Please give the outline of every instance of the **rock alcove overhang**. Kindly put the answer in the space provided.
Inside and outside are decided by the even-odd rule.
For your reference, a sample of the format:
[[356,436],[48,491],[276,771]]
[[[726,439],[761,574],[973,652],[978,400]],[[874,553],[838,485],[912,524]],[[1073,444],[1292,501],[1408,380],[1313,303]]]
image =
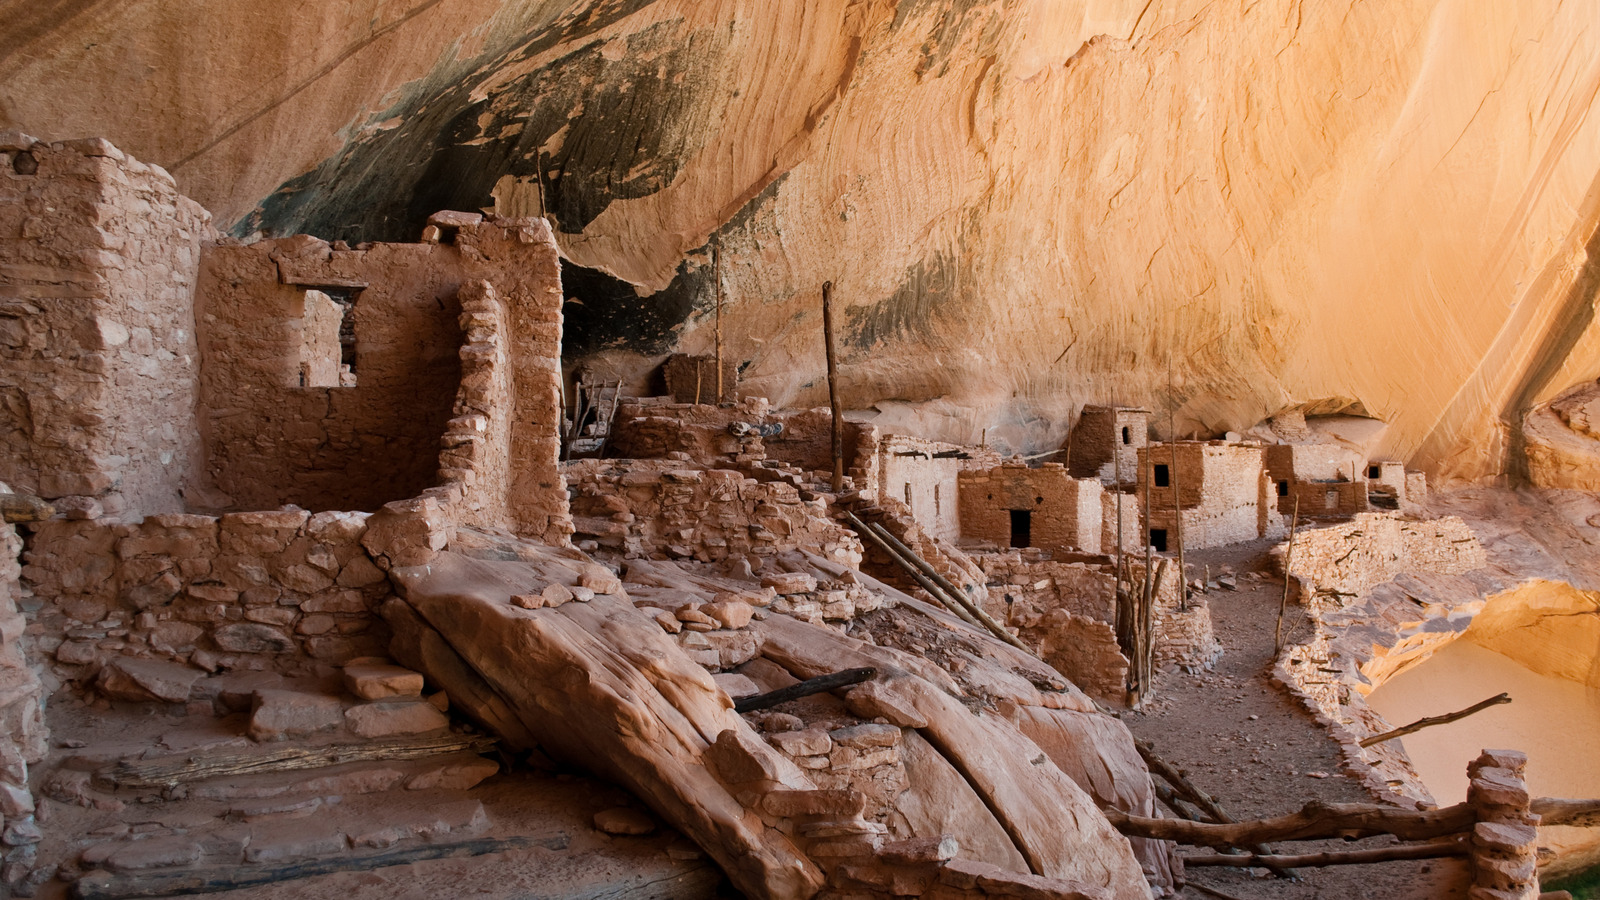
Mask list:
[[588,290],[616,309],[571,311],[572,347],[701,352],[709,350],[707,246],[722,245],[728,352],[743,363],[749,390],[790,406],[824,402],[816,288],[829,279],[861,339],[847,342],[842,383],[847,405],[880,408],[884,425],[975,444],[987,429],[1022,449],[1057,447],[1081,403],[1115,401],[1174,411],[1179,432],[1237,430],[1312,397],[1351,396],[1393,426],[1379,452],[1449,478],[1477,478],[1506,469],[1516,412],[1600,372],[1600,340],[1582,311],[1594,290],[1592,241],[1600,215],[1599,41],[1579,0],[1532,0],[1487,11],[1444,0],[1407,0],[1379,11],[1346,1],[1307,9],[1285,0],[1246,5],[1113,3],[1095,8],[1036,0],[862,4],[817,0],[746,13],[698,3],[510,2],[484,9],[373,2],[369,10],[292,3],[268,21],[228,10],[181,18],[135,10],[54,18],[17,8],[18,40],[0,56],[0,123],[53,138],[98,134],[177,173],[183,187],[239,234],[309,232],[331,239],[414,239],[427,213],[446,207],[551,214],[569,262],[595,271]]

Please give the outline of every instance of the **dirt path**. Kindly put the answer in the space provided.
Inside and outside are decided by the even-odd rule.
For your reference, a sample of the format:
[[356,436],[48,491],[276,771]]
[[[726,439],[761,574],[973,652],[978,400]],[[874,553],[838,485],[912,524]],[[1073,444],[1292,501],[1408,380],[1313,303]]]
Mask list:
[[[1219,591],[1209,594],[1216,633],[1225,650],[1213,671],[1195,675],[1171,673],[1158,676],[1156,695],[1141,711],[1122,714],[1131,731],[1215,797],[1234,818],[1254,818],[1291,812],[1312,799],[1334,802],[1372,802],[1360,785],[1342,776],[1338,747],[1297,701],[1270,679],[1275,625],[1283,582],[1267,573],[1268,542],[1259,542],[1215,551],[1188,553],[1192,574],[1209,564],[1213,577],[1226,566],[1239,573],[1238,592]],[[1452,861],[1399,862],[1302,870],[1299,882],[1284,881],[1258,870],[1211,868],[1190,869],[1189,879],[1239,898],[1372,898],[1376,900],[1436,900],[1465,894],[1458,887],[1462,865]],[[1300,853],[1351,848],[1340,841],[1283,844],[1279,852]],[[1291,636],[1305,634],[1305,616],[1290,608]],[[1267,575],[1259,582],[1242,576],[1253,570]],[[1370,839],[1359,846],[1378,846],[1389,839]],[[1181,897],[1207,896],[1190,887]]]

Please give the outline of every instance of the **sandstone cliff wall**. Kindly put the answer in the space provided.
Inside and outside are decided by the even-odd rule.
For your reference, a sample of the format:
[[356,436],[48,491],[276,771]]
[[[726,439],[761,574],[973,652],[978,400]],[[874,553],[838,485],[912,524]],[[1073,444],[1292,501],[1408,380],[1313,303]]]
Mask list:
[[671,349],[704,354],[712,345],[709,239],[721,240],[726,351],[740,366],[742,389],[785,405],[820,405],[824,395],[817,286],[833,279],[843,329],[843,395],[851,407],[879,407],[879,427],[972,444],[1051,450],[1082,403],[1131,403],[1175,413],[1177,432],[1239,430],[1285,407],[1362,410],[1392,423],[1378,452],[1449,479],[1494,475],[1519,451],[1507,433],[1530,407],[1600,372],[1600,333],[1592,326],[1600,213],[1600,39],[1588,0],[1354,2],[1073,0],[709,3],[680,0],[463,0],[418,4],[376,0],[335,8],[294,0],[267,13],[187,2],[158,7],[87,7],[71,15],[4,0],[12,40],[0,54],[0,126],[19,124],[51,138],[100,134],[164,166],[238,234],[311,232],[351,240],[408,237],[439,207],[551,215],[580,290],[569,310],[569,354],[631,350],[641,371]]

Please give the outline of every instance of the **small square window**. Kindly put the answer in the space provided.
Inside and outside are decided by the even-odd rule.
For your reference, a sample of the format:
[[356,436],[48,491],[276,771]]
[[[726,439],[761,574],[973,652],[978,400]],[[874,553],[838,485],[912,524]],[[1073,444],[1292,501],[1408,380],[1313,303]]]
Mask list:
[[1159,487],[1166,487],[1170,485],[1170,473],[1168,465],[1164,464],[1158,464],[1154,466],[1154,486]]

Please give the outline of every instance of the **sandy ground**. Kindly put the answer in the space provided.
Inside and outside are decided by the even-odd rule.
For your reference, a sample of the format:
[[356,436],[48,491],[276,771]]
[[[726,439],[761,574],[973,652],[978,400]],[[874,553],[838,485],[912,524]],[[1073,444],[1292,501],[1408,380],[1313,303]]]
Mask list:
[[[1258,584],[1241,578],[1238,592],[1214,592],[1209,595],[1216,632],[1225,650],[1213,671],[1197,675],[1175,673],[1158,676],[1156,694],[1141,711],[1122,714],[1132,731],[1209,793],[1237,820],[1292,812],[1308,801],[1373,802],[1363,788],[1342,776],[1337,746],[1296,700],[1270,679],[1274,631],[1283,582],[1274,578]],[[1299,881],[1285,881],[1258,870],[1190,868],[1188,878],[1238,898],[1432,900],[1462,895],[1463,864],[1441,859],[1302,870]],[[1187,555],[1193,574],[1209,563],[1213,575],[1226,565],[1239,573],[1266,570],[1267,541]],[[1278,852],[1300,853],[1353,848],[1341,841],[1280,844]],[[1288,621],[1294,635],[1304,635],[1309,626],[1293,607]],[[1388,838],[1363,840],[1359,846],[1381,846]],[[1181,897],[1208,896],[1190,886]]]

